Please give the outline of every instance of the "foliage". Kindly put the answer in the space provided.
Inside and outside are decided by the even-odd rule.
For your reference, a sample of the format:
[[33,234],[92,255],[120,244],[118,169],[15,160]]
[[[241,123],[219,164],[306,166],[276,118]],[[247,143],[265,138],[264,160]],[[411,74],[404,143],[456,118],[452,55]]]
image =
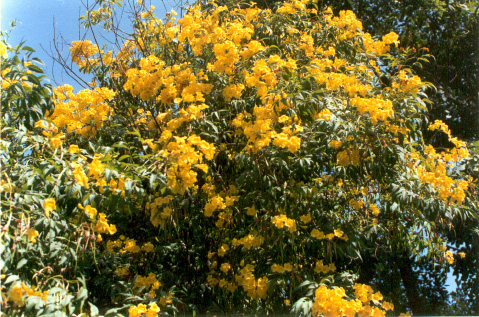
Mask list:
[[[350,10],[334,15],[331,10],[308,9],[305,1],[286,2],[272,12],[248,4],[221,6],[210,3],[192,6],[177,22],[172,11],[163,22],[154,17],[153,10],[140,2],[131,4],[134,32],[117,52],[86,40],[71,43],[71,60],[94,78],[87,89],[75,93],[69,85],[54,88],[54,110],[49,106],[50,88],[16,61],[21,49],[6,48],[14,55],[2,64],[2,98],[17,118],[11,121],[3,111],[2,122],[2,237],[4,314],[66,314],[153,316],[160,314],[243,314],[366,315],[385,316],[387,310],[397,314],[416,309],[400,300],[406,295],[389,294],[375,275],[366,281],[364,258],[374,253],[378,263],[397,260],[400,273],[413,278],[412,264],[431,265],[444,270],[456,262],[467,261],[472,254],[449,251],[446,228],[477,218],[477,196],[473,195],[473,181],[456,168],[470,157],[465,143],[453,137],[444,122],[427,123],[427,85],[404,64],[410,50],[399,48],[398,36],[392,32],[378,39],[363,31],[361,23]],[[117,1],[102,1],[99,13],[91,9],[85,18],[85,26],[103,25],[108,31]],[[443,135],[455,146],[443,151],[423,142],[422,127]],[[16,88],[42,92],[41,100],[24,98]],[[37,117],[22,108],[22,100],[27,100],[28,110],[38,105]],[[416,290],[416,285],[405,285],[405,294]],[[386,85],[381,77],[386,71],[391,81]]]
[[[402,47],[411,47],[409,54],[404,63],[409,66],[425,81],[431,82],[435,85],[425,91],[432,103],[428,105],[428,119],[432,122],[439,119],[446,122],[454,135],[470,141],[478,138],[479,128],[479,66],[478,62],[479,42],[479,21],[477,1],[419,0],[392,1],[374,0],[319,0],[315,1],[321,9],[331,6],[336,14],[343,10],[352,10],[362,22],[365,30],[375,36],[382,36],[394,29],[398,34]],[[474,241],[478,236],[470,230],[477,227],[477,222],[467,223],[464,228],[455,227],[453,235],[457,235],[457,241],[453,243],[458,247],[465,241],[459,235],[471,236],[466,241]],[[425,141],[439,147],[451,147],[446,134],[435,134],[423,129]],[[479,291],[479,283],[474,287],[468,287],[463,294],[468,294],[469,300],[474,302],[471,309],[462,313],[476,315],[479,311],[479,299],[476,295]],[[478,270],[479,256],[465,263],[469,268],[461,271],[465,280],[478,280],[475,274]],[[436,304],[424,314],[435,315],[441,311],[436,308],[441,306],[435,297],[424,301]],[[279,1],[257,1],[261,7],[273,7]],[[390,80],[386,70],[382,77],[382,81],[388,84]],[[479,250],[472,244],[468,244],[466,248],[474,249],[473,254],[479,254]],[[416,267],[417,272],[425,272],[424,268]],[[433,291],[445,291],[444,282],[442,287]],[[467,275],[467,271],[471,272],[471,278],[465,277],[462,273]],[[431,283],[427,283],[421,287],[431,287]],[[437,274],[436,269],[426,274]],[[455,270],[455,274],[458,280],[460,274]],[[391,283],[396,279],[390,275]],[[446,299],[443,305],[450,305]],[[385,271],[389,271],[393,268],[389,267]],[[391,266],[396,262],[391,261]],[[400,288],[400,284],[395,285]]]
[[[479,19],[477,2],[465,0],[456,1],[426,0],[386,1],[354,0],[319,0],[318,5],[331,6],[337,10],[353,10],[364,25],[367,31],[374,35],[381,36],[387,33],[392,29],[397,30],[401,42],[406,47],[411,47],[415,54],[409,59],[408,64],[412,66],[420,77],[434,84],[436,88],[427,91],[429,98],[433,103],[430,108],[429,115],[432,121],[439,119],[447,123],[455,135],[467,140],[477,139],[479,131],[479,102],[478,95],[479,79],[478,75],[479,71],[478,57],[479,47]],[[439,138],[434,140],[437,145],[448,146],[447,138]]]
[[[34,123],[43,118],[47,111],[53,111],[52,86],[45,83],[40,60],[30,57],[35,50],[22,44],[11,48],[3,40],[0,44],[2,59],[2,88],[1,163],[2,167],[1,188],[2,229],[1,233],[2,273],[2,312],[13,316],[21,312],[43,315],[62,310],[72,315],[78,307],[82,307],[88,296],[86,285],[82,272],[88,262],[84,260],[92,255],[82,252],[88,245],[82,225],[68,214],[67,207],[58,215],[54,200],[65,196],[64,202],[68,201],[66,194],[73,195],[74,183],[66,177],[65,172],[69,163],[60,155],[53,155],[49,147],[62,142],[60,138],[49,137],[34,130]],[[7,51],[14,56],[7,58]],[[10,302],[7,306],[7,294]]]
[[[453,134],[467,140],[477,140],[479,133],[479,66],[478,62],[479,42],[479,21],[477,1],[445,1],[429,0],[407,1],[331,0],[320,0],[317,4],[333,7],[336,13],[342,10],[353,10],[362,22],[366,30],[377,36],[384,35],[392,29],[397,31],[403,47],[412,47],[411,54],[406,61],[423,80],[433,83],[436,88],[426,90],[428,97],[432,102],[429,106],[428,119],[433,122],[438,119],[446,122]],[[454,273],[460,285],[460,276],[466,280],[476,282],[467,286],[462,294],[468,294],[464,300],[472,303],[468,309],[459,314],[479,314],[479,287],[477,273],[479,260],[477,256],[454,269]],[[465,224],[457,223],[449,235],[451,244],[468,249],[474,254],[479,254],[479,249],[475,242],[478,237],[474,230],[478,225],[476,220]],[[423,130],[425,139],[438,147],[448,147],[452,145],[444,134],[435,134]],[[431,309],[426,314],[439,314],[440,310]],[[440,306],[435,298],[428,301],[435,302],[435,307]],[[442,301],[447,306],[451,305],[446,301]],[[418,266],[417,271],[424,271]],[[430,274],[438,274],[433,270]],[[428,287],[429,282],[422,287]],[[460,272],[456,269],[460,267]]]

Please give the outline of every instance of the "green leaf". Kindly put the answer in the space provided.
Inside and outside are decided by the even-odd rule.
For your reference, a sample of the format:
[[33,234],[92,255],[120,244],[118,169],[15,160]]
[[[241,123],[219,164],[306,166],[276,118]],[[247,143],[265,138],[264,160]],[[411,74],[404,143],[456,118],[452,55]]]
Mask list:
[[97,316],[99,315],[99,311],[98,309],[95,305],[90,302],[88,302],[90,309],[90,316]]
[[20,279],[19,278],[17,275],[12,275],[10,276],[2,283],[7,284],[8,284],[13,282]]
[[28,260],[26,258],[22,258],[24,259],[21,259],[18,263],[16,267],[17,270],[20,269],[28,263]]
[[32,53],[36,51],[32,48],[28,46],[24,46],[23,45],[22,50],[32,52]]
[[117,312],[122,309],[124,308],[113,308],[108,310],[107,310],[104,316],[106,317],[111,316],[116,316],[118,315]]
[[27,76],[28,80],[34,84],[38,85],[39,87],[41,84],[41,83],[37,76],[35,76],[32,74],[27,74]]
[[37,73],[44,73],[42,69],[39,67],[35,65],[32,64],[27,66],[28,69]]
[[83,301],[87,299],[88,297],[88,290],[86,288],[82,287],[79,291],[77,295],[76,296],[77,300]]

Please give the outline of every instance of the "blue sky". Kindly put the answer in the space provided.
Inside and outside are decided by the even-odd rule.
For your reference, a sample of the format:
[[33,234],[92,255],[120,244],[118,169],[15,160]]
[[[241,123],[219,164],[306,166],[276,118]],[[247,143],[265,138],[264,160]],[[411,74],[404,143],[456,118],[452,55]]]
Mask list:
[[78,21],[79,16],[85,12],[81,0],[3,0],[1,3],[1,29],[5,31],[10,29],[10,22],[16,19],[19,22],[10,34],[9,44],[16,45],[23,41],[29,46],[37,51],[35,55],[44,61],[46,65],[46,72],[50,78],[54,74],[57,81],[66,82],[70,79],[64,75],[59,65],[53,65],[53,61],[48,55],[53,48],[54,34],[58,37],[60,33],[67,42],[78,40],[81,33],[80,27]]

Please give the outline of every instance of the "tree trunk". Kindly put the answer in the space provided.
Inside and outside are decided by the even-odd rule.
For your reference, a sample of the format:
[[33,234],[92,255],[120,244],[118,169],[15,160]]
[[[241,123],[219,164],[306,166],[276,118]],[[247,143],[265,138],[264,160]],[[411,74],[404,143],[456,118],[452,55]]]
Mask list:
[[398,256],[397,263],[400,273],[402,281],[406,291],[406,295],[409,303],[409,307],[414,315],[423,315],[427,313],[424,304],[423,304],[418,291],[417,279],[416,275],[412,269],[412,262],[408,254],[404,253]]

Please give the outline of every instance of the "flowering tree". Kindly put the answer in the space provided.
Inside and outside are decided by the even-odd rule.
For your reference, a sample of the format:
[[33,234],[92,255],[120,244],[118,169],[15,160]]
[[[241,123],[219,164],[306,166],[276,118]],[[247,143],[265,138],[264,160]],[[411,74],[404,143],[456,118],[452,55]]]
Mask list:
[[[409,51],[401,47],[395,32],[376,39],[363,31],[361,22],[349,10],[334,16],[330,10],[319,12],[304,1],[286,2],[273,11],[245,4],[222,6],[211,3],[193,6],[177,21],[173,11],[162,21],[154,17],[152,8],[140,2],[131,4],[134,32],[117,51],[86,40],[71,43],[71,60],[94,78],[87,89],[75,93],[69,85],[54,88],[54,108],[44,107],[28,126],[25,115],[19,115],[16,127],[2,116],[3,163],[9,171],[2,174],[4,308],[9,315],[23,312],[104,315],[155,316],[160,313],[259,313],[285,313],[333,316],[384,316],[388,310],[398,314],[418,307],[410,262],[427,260],[445,268],[469,255],[448,250],[444,227],[473,216],[478,204],[471,194],[472,182],[454,171],[469,154],[464,143],[452,136],[444,122],[427,123],[425,84],[403,65]],[[22,68],[32,66],[15,56],[2,64],[2,97],[9,105],[24,98],[19,89],[30,92],[43,84]],[[364,278],[363,261],[373,253],[386,261],[396,261],[403,277],[409,308],[377,280]],[[84,17],[88,27],[101,23],[108,30],[118,1],[107,1]],[[448,150],[437,150],[423,141],[420,126],[445,134],[455,146]],[[388,86],[379,79],[385,70],[393,74]]]

